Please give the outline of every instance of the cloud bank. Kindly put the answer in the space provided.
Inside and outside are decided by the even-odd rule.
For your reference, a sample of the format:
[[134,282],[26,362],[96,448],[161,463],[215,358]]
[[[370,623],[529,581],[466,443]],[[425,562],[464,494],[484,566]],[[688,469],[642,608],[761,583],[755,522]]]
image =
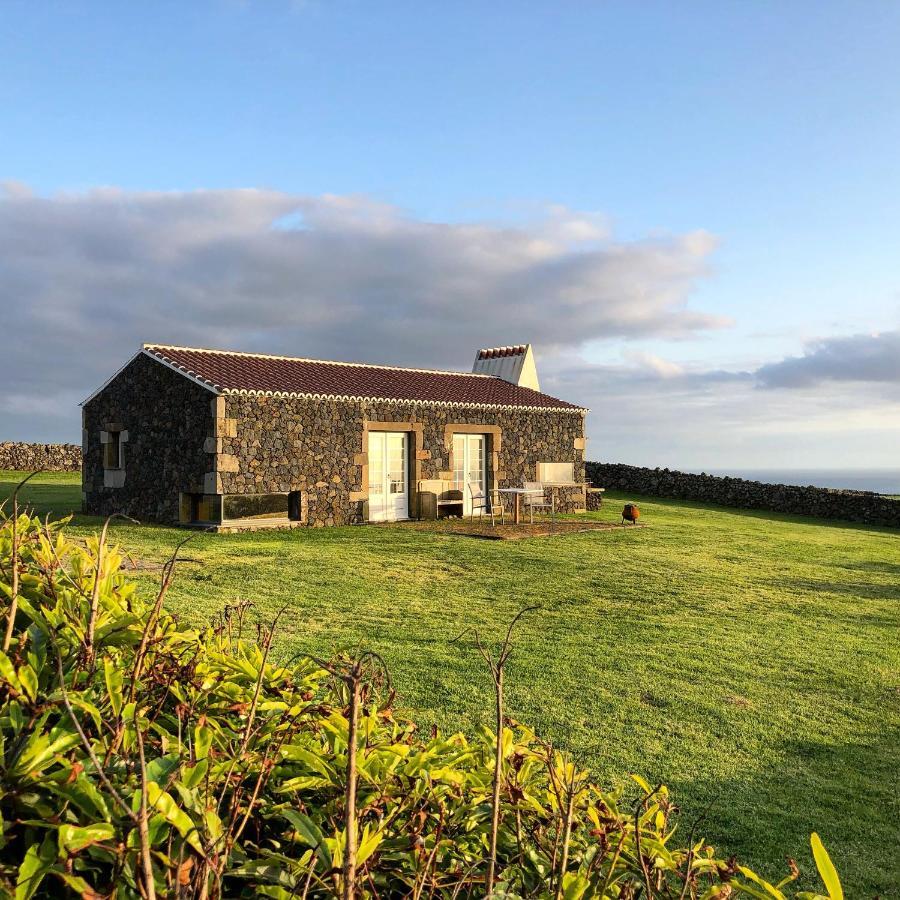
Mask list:
[[804,355],[790,358],[763,366],[755,373],[761,384],[768,388],[787,388],[808,387],[827,382],[857,382],[886,383],[900,386],[900,330],[871,335],[857,335],[824,339],[809,345]]
[[686,298],[706,270],[715,240],[703,232],[629,242],[616,240],[599,217],[554,207],[530,226],[426,222],[363,197],[301,196],[260,189],[158,193],[104,189],[42,198],[20,185],[8,185],[0,196],[0,302],[6,334],[13,337],[7,357],[2,431],[22,435],[55,417],[77,423],[76,404],[144,342],[161,342],[411,365],[467,367],[477,347],[533,339],[548,353],[600,338],[660,336],[681,337],[724,324],[721,318],[690,309]]
[[[738,458],[752,446],[801,430],[824,433],[872,432],[874,443],[897,433],[878,421],[900,419],[900,332],[823,339],[800,355],[746,371],[686,367],[640,349],[640,342],[691,338],[729,323],[721,317],[691,307],[690,295],[708,272],[716,240],[705,231],[628,241],[617,239],[601,216],[553,206],[529,224],[427,222],[365,197],[296,195],[262,189],[158,193],[106,189],[42,197],[17,184],[0,189],[0,319],[4,328],[3,390],[0,394],[0,439],[77,440],[80,430],[79,403],[144,342],[187,344],[351,360],[467,369],[477,347],[531,340],[539,347],[544,389],[592,408],[593,455],[655,464],[709,456]],[[630,363],[618,366],[591,365],[580,356],[588,344],[631,340]]]

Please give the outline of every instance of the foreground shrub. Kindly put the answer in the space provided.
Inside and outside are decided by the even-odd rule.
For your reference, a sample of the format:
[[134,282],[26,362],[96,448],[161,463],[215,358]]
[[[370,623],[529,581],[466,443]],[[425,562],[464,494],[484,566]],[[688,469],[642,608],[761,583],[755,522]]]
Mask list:
[[[162,609],[175,561],[164,566],[158,596],[145,600],[121,569],[122,555],[101,535],[82,543],[68,538],[62,523],[44,524],[26,514],[0,520],[0,585],[5,602],[0,628],[6,634],[0,660],[0,740],[2,744],[0,894],[17,897],[156,898],[484,897],[633,898],[784,897],[796,877],[796,867],[775,887],[732,860],[721,860],[700,836],[681,831],[675,844],[675,812],[666,789],[637,780],[643,796],[631,805],[619,793],[606,791],[521,724],[505,721],[497,756],[495,733],[422,737],[411,723],[393,718],[389,685],[378,657],[276,664],[268,660],[275,624],[247,637],[248,607],[231,607],[213,627],[186,629]],[[841,897],[836,874],[814,835],[814,848],[830,897]]]

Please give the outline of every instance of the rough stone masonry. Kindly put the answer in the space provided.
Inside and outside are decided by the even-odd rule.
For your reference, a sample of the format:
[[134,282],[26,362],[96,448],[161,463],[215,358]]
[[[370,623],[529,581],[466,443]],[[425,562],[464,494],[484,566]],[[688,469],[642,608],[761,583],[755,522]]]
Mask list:
[[13,470],[25,472],[36,471],[62,471],[73,472],[81,469],[82,459],[82,448],[75,444],[45,444],[21,442],[0,442],[0,469]]
[[729,507],[763,510],[900,528],[900,502],[871,492],[764,483],[736,478],[687,473],[666,469],[653,469],[622,464],[587,462],[587,478],[596,485],[615,490],[632,492],[639,495],[676,498]]
[[[521,486],[524,481],[536,481],[539,462],[570,461],[576,484],[555,491],[560,511],[584,509],[584,411],[483,408],[422,403],[215,393],[143,354],[138,356],[83,407],[83,511],[100,516],[120,512],[141,520],[173,523],[183,520],[183,495],[240,496],[292,493],[301,495],[301,523],[317,527],[365,522],[368,487],[368,432],[381,430],[409,433],[410,515],[416,515],[416,487],[421,480],[452,478],[452,439],[454,432],[483,433],[488,436],[487,473],[488,487]],[[104,462],[103,448],[112,433],[121,441],[122,464],[111,470]]]

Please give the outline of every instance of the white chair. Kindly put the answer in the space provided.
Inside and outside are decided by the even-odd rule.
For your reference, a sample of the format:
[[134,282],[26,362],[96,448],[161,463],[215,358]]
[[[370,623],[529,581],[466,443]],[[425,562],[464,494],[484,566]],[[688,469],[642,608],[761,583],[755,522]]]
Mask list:
[[555,498],[551,488],[551,498],[549,502],[545,498],[544,485],[540,482],[525,482],[524,487],[526,491],[532,491],[535,493],[527,493],[523,495],[523,501],[529,513],[530,520],[530,524],[533,524],[533,518],[535,509],[540,510],[550,510],[551,523],[555,521]]
[[471,502],[470,520],[474,521],[474,513],[478,510],[480,521],[486,511],[490,514],[492,527],[495,525],[496,510],[499,508],[501,524],[505,524],[505,511],[501,495],[496,491],[491,491],[491,496],[489,497],[480,482],[469,482],[467,484]]

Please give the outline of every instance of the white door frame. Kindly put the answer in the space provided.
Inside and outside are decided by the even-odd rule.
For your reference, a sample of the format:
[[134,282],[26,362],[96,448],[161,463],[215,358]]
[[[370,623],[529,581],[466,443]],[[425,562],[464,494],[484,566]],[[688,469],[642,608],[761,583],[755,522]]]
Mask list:
[[368,431],[368,463],[369,521],[374,522],[396,521],[409,518],[409,434],[405,432]]
[[454,468],[453,475],[456,486],[463,494],[463,512],[465,516],[472,512],[472,499],[468,487],[468,481],[478,481],[483,491],[487,493],[487,434],[478,433],[474,434],[458,432],[453,434],[453,458]]

